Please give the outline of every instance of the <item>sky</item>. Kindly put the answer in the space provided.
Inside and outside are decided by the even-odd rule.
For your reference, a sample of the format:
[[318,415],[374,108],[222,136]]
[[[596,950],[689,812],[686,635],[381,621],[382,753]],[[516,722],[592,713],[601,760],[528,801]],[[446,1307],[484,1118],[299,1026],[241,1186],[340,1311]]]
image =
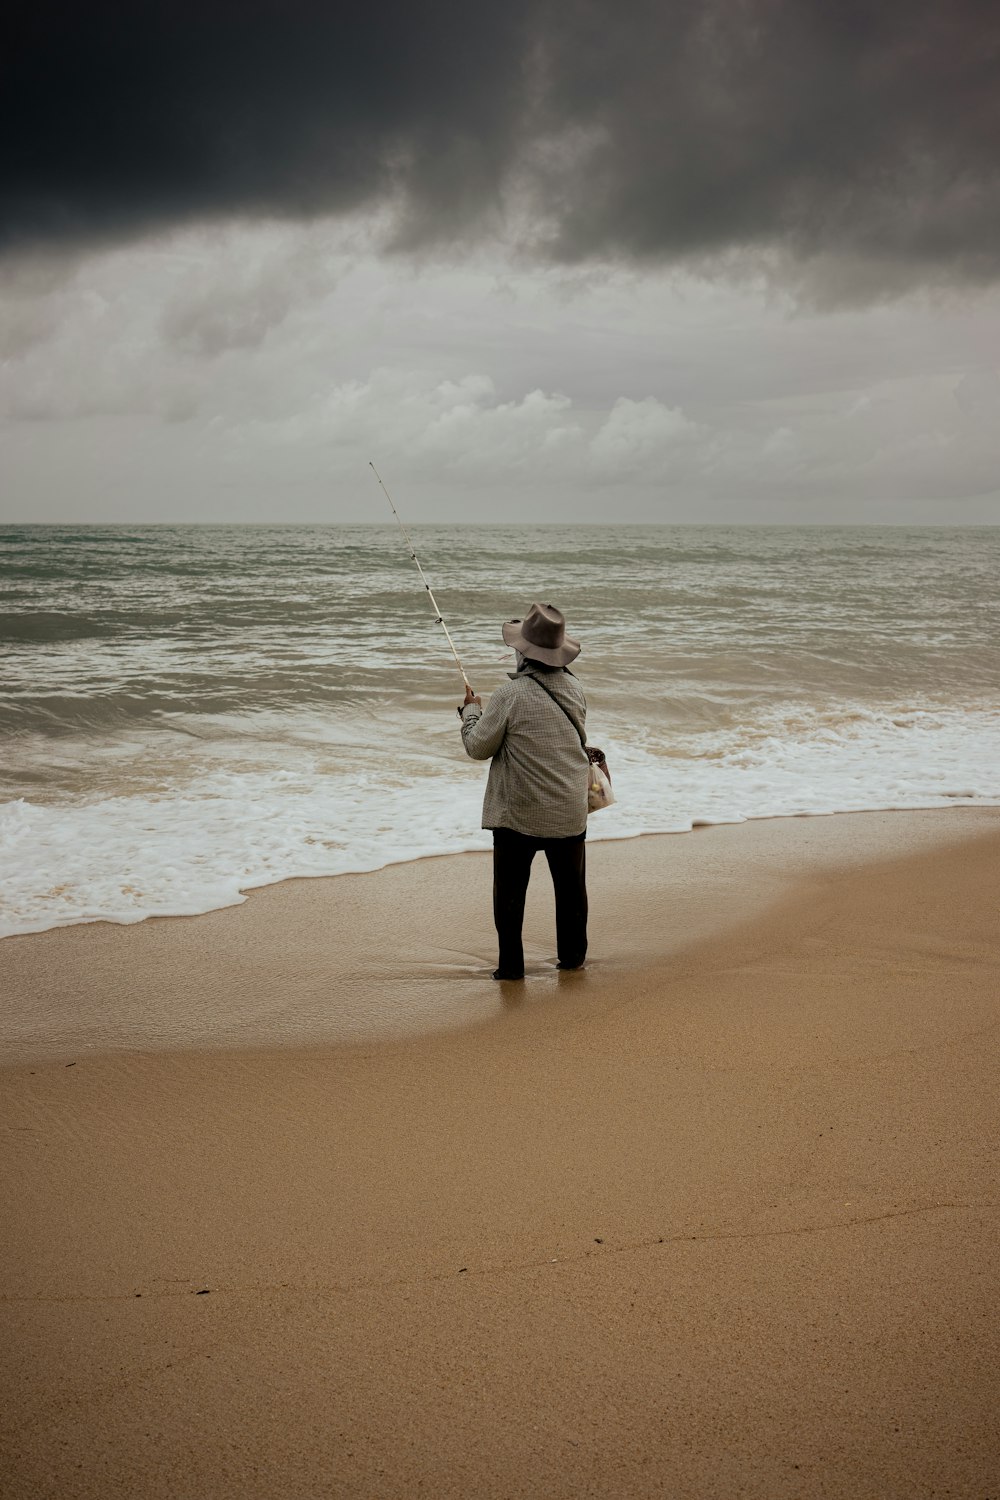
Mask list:
[[1000,524],[1000,9],[993,0],[625,0],[507,0],[501,5],[418,0],[361,8],[296,0],[52,3],[19,4],[0,68],[0,521],[382,521],[387,511],[368,464],[373,459],[407,520]]

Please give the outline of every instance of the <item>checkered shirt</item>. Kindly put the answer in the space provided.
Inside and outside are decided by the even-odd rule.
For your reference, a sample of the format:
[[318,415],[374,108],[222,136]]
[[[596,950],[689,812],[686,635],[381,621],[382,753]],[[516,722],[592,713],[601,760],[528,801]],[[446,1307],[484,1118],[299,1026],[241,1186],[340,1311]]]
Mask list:
[[484,711],[472,703],[463,710],[461,732],[466,753],[475,760],[492,759],[484,801],[482,821],[483,828],[506,828],[538,838],[572,837],[584,832],[587,826],[588,760],[575,725],[584,733],[587,707],[584,693],[576,678],[567,671],[538,674],[567,710],[573,721],[534,679],[530,670],[515,674],[492,694]]

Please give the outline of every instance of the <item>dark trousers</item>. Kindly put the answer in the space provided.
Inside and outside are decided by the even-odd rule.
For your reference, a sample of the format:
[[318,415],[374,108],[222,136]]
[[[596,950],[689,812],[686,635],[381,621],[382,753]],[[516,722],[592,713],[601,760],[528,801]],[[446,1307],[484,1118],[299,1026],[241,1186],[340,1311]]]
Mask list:
[[524,969],[522,938],[523,915],[532,862],[537,851],[544,851],[554,886],[556,913],[557,954],[560,967],[575,968],[583,964],[587,950],[587,916],[585,833],[570,838],[535,838],[504,828],[493,829],[494,851],[494,918],[499,940],[499,973],[507,977],[521,976]]

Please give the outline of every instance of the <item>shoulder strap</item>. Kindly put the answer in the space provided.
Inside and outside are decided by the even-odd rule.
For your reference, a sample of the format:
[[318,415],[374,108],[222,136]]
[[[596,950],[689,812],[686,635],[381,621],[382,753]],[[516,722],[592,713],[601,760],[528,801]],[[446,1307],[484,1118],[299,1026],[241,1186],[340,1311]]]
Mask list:
[[526,673],[525,675],[535,682],[550,698],[565,715],[576,731],[579,736],[582,745],[585,750],[587,749],[586,738],[577,725],[568,711],[564,706],[539,678],[530,673]]

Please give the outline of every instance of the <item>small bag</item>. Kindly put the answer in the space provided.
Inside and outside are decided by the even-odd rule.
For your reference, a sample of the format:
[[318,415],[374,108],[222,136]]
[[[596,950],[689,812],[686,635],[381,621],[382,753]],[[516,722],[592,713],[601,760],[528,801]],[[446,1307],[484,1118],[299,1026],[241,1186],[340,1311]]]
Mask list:
[[588,814],[608,807],[614,803],[616,799],[611,783],[610,772],[603,751],[596,748],[584,745],[590,761],[588,788]]
[[581,744],[588,757],[588,814],[611,806],[616,800],[611,783],[610,771],[603,751],[596,747],[587,746],[585,738],[564,706],[548,688],[536,676],[531,678],[539,685],[567,717],[580,736]]

